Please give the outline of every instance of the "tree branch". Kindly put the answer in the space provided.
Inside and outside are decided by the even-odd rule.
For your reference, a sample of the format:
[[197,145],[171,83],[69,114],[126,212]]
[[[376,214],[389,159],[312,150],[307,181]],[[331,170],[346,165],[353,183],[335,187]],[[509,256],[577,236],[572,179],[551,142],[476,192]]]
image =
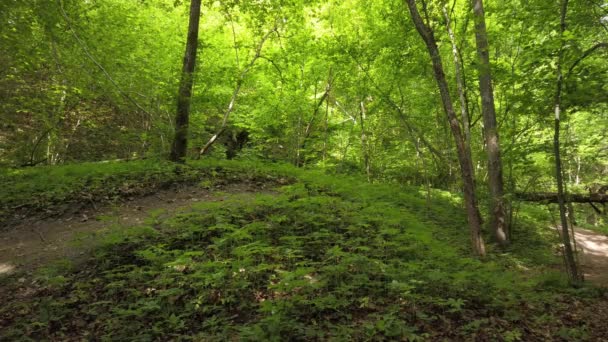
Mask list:
[[[589,194],[566,194],[565,198],[565,202],[576,203],[608,203],[608,194],[596,193]],[[535,202],[558,203],[558,197],[557,193],[547,193],[544,192],[540,193],[515,193],[516,198],[522,201]]]
[[570,76],[576,66],[595,51],[601,48],[608,48],[608,43],[604,42],[602,42],[596,44],[592,47],[585,51],[572,65],[569,69],[567,74],[566,76],[566,80]]
[[210,139],[199,152],[199,157],[207,153],[209,149],[215,142],[220,135],[225,131],[227,123],[229,116],[233,110],[239,93],[243,82],[244,82],[245,78],[255,63],[261,56],[261,51],[264,44],[270,36],[272,34],[278,31],[278,27],[276,24],[272,29],[265,34],[259,43],[255,51],[255,55],[246,67],[241,72],[238,79],[230,101],[228,107],[224,113],[222,122],[220,127],[218,130]]
[[117,90],[121,96],[122,96],[134,105],[140,110],[147,115],[150,116],[152,115],[140,105],[136,101],[120,88],[116,82],[110,75],[104,67],[95,59],[89,51],[85,43],[80,38],[77,34],[73,27],[69,18],[63,7],[62,0],[56,0],[59,7],[61,14],[65,21],[70,31],[77,42],[80,46],[83,51],[86,55],[102,72]]

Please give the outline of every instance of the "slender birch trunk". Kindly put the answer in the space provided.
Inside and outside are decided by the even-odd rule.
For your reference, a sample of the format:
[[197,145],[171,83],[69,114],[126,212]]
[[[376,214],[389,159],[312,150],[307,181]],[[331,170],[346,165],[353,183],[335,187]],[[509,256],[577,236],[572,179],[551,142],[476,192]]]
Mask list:
[[569,225],[567,217],[567,210],[565,200],[564,184],[562,170],[560,150],[560,129],[562,105],[561,101],[562,97],[563,77],[562,70],[564,46],[563,34],[566,30],[566,16],[568,4],[568,0],[562,0],[560,14],[560,48],[558,52],[557,63],[557,76],[555,100],[554,138],[555,172],[557,187],[557,199],[559,207],[561,227],[561,233],[564,246],[564,259],[566,268],[571,284],[576,285],[580,284],[583,278],[578,269],[574,254],[572,242],[570,236]]
[[425,24],[422,19],[416,6],[415,0],[404,0],[409,9],[414,24],[418,32],[424,41],[432,61],[435,80],[439,89],[443,106],[456,146],[464,192],[464,198],[469,226],[473,251],[480,256],[485,256],[485,246],[481,232],[481,217],[478,208],[475,190],[475,184],[473,174],[473,165],[471,155],[467,152],[459,122],[454,109],[445,75],[442,61],[432,29]]

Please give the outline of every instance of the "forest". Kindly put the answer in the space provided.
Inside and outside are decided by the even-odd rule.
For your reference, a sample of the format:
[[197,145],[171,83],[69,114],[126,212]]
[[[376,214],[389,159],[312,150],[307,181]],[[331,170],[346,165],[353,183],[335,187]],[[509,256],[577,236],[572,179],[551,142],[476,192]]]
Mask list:
[[0,5],[0,341],[608,341],[608,0],[1,0]]

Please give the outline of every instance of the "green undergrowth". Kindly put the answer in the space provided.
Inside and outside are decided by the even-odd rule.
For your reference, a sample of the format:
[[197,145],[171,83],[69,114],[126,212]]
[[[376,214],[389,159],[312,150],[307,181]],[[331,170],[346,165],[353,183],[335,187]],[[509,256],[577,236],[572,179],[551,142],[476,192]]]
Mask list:
[[0,221],[7,219],[19,208],[27,213],[46,211],[50,212],[59,210],[59,206],[72,202],[111,200],[137,192],[137,189],[144,189],[161,183],[168,184],[179,176],[171,172],[173,165],[166,163],[148,160],[146,161],[70,164],[59,166],[48,166],[6,170],[0,171],[0,182],[3,186],[0,196]]
[[587,229],[608,236],[608,223],[600,225],[596,224],[591,224],[583,223],[579,225],[579,226],[585,229]]
[[[165,219],[153,214],[142,226],[117,228],[105,236],[94,256],[84,266],[51,268],[40,274],[38,281],[43,284],[36,296],[11,302],[0,309],[0,340],[86,339],[147,341],[166,340],[226,341],[391,340],[543,340],[555,337],[574,340],[587,338],[594,333],[578,323],[560,319],[560,315],[569,308],[569,297],[593,297],[593,289],[569,290],[560,274],[555,272],[541,274],[520,270],[544,260],[524,254],[522,245],[480,261],[467,256],[466,226],[456,200],[446,193],[434,192],[430,203],[419,189],[386,184],[369,184],[356,177],[326,175],[319,171],[307,171],[284,165],[265,165],[253,162],[199,161],[184,166],[180,172],[218,178],[238,174],[244,177],[262,179],[289,178],[293,183],[277,188],[277,194],[260,194],[248,197],[230,196],[223,201],[198,203],[190,210]],[[544,239],[522,227],[517,233],[530,245]],[[155,169],[160,174],[173,173],[173,166],[162,165]],[[520,220],[532,226],[534,216],[532,212]],[[145,162],[135,167],[145,173]]]
[[582,208],[578,210],[575,214],[577,219],[577,226],[608,236],[608,209],[608,205],[606,206],[602,206],[598,209],[602,211],[599,213],[593,209],[586,208]]
[[[105,162],[70,164],[58,166],[46,166],[18,169],[0,169],[0,183],[2,187],[0,194],[0,227],[3,221],[41,214],[48,216],[59,215],[75,207],[94,207],[96,203],[105,203],[127,198],[145,195],[176,184],[195,183],[201,181],[211,182],[219,177],[228,181],[230,170],[204,162],[194,162],[190,165],[179,166],[163,160],[139,160],[137,161]],[[260,174],[250,172],[243,175],[233,176],[241,181],[246,181]],[[232,168],[232,173],[237,172],[237,168]]]

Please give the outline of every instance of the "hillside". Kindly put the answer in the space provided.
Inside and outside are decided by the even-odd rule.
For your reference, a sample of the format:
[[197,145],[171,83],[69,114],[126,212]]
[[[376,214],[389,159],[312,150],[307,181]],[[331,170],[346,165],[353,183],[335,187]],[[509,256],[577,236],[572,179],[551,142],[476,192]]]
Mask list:
[[[2,176],[10,189],[2,199],[3,208],[28,203],[28,218],[47,213],[45,209],[79,205],[84,195],[94,203],[74,211],[67,209],[58,217],[34,219],[48,223],[67,219],[103,222],[93,229],[94,240],[79,234],[80,241],[95,241],[70,247],[79,252],[60,260],[37,261],[40,268],[24,266],[9,275],[0,275],[3,289],[0,323],[3,340],[25,339],[78,340],[90,337],[124,340],[387,340],[548,340],[599,340],[608,333],[602,321],[608,307],[605,291],[591,286],[573,291],[559,270],[560,260],[553,250],[550,231],[542,227],[543,221],[526,212],[518,223],[517,245],[481,261],[470,256],[465,243],[469,236],[458,198],[433,189],[429,199],[422,188],[368,183],[359,178],[254,162],[204,161],[180,167],[177,175],[172,164],[141,162],[72,165],[53,168],[38,168]],[[138,219],[121,224],[119,208],[134,202]],[[185,190],[193,196],[183,201]],[[85,168],[92,171],[86,175],[79,173]],[[44,181],[52,176],[57,182]]]

